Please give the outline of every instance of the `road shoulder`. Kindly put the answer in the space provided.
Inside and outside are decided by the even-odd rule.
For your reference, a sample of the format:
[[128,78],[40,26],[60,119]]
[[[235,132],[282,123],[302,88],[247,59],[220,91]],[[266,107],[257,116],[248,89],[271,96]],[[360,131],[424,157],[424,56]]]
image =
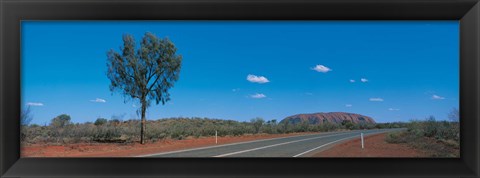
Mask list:
[[427,157],[422,151],[414,149],[410,147],[405,144],[394,144],[385,142],[385,137],[387,133],[382,133],[365,137],[364,144],[364,149],[361,148],[361,140],[358,138],[345,141],[341,142],[341,143],[329,146],[323,149],[319,150],[314,153],[310,154],[313,157]]

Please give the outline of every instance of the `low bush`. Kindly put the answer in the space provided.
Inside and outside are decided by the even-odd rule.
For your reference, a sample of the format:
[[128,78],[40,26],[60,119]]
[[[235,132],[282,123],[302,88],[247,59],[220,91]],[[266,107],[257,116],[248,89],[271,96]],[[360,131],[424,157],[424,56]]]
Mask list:
[[389,143],[406,143],[407,141],[405,132],[391,132],[393,133],[388,133],[386,136],[385,141]]
[[459,147],[460,143],[459,134],[459,125],[458,121],[436,121],[434,117],[429,117],[423,121],[413,120],[406,125],[407,129],[406,131],[390,133],[386,135],[385,141],[389,143],[405,143],[414,148],[420,149],[428,154],[433,157],[459,157]]

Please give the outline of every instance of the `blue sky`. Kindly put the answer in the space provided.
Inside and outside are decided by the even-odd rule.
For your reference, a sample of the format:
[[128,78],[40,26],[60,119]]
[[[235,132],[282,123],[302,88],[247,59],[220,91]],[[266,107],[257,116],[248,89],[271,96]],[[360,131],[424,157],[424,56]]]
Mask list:
[[22,107],[30,106],[33,114],[32,123],[45,124],[58,115],[65,113],[71,115],[73,122],[93,121],[99,117],[109,118],[118,117],[125,119],[138,118],[136,111],[140,104],[132,101],[125,103],[122,94],[109,92],[109,80],[106,76],[106,54],[109,49],[118,50],[122,43],[122,34],[129,33],[139,40],[145,32],[151,32],[161,37],[167,37],[174,42],[183,58],[180,79],[170,91],[172,100],[165,105],[152,105],[147,112],[148,120],[170,117],[205,117],[246,121],[256,117],[280,120],[288,116],[301,113],[330,112],[338,111],[362,114],[372,117],[378,122],[407,121],[414,118],[419,119],[432,115],[439,119],[447,119],[447,113],[459,104],[459,27],[457,21],[278,21],[274,22],[262,21],[154,21],[132,22],[125,21],[101,22],[23,21],[22,29]]

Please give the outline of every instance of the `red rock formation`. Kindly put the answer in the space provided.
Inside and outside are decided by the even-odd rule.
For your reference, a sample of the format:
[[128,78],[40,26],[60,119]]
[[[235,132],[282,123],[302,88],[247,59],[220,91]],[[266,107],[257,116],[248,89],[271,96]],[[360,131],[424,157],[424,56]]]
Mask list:
[[282,122],[287,122],[293,124],[301,123],[302,122],[306,121],[310,124],[320,124],[326,122],[335,123],[339,124],[344,120],[348,120],[354,123],[375,123],[375,121],[370,117],[358,114],[341,112],[331,112],[327,113],[322,113],[304,114],[300,114],[287,117],[280,122],[284,123]]

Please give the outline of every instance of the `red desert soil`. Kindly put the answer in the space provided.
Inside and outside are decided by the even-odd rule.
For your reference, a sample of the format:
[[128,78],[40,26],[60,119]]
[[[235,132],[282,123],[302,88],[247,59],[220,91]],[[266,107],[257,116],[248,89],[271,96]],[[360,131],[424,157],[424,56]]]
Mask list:
[[364,138],[364,149],[361,148],[361,142],[360,138],[341,143],[334,146],[324,151],[314,154],[313,157],[427,157],[424,153],[418,150],[409,147],[405,144],[394,144],[385,142],[386,133],[381,134],[371,135]]
[[[152,143],[148,143],[144,145],[137,143],[126,144],[110,143],[91,143],[62,145],[60,146],[35,144],[35,145],[22,146],[21,151],[21,156],[24,157],[127,157],[151,154],[156,153],[202,147],[215,145],[215,137],[207,137],[203,138],[195,138],[183,140],[172,140],[168,139]],[[276,134],[270,135],[266,134],[235,136],[218,137],[218,145],[247,141],[272,138],[284,137],[298,135],[311,134],[313,133],[294,133],[292,134]]]

